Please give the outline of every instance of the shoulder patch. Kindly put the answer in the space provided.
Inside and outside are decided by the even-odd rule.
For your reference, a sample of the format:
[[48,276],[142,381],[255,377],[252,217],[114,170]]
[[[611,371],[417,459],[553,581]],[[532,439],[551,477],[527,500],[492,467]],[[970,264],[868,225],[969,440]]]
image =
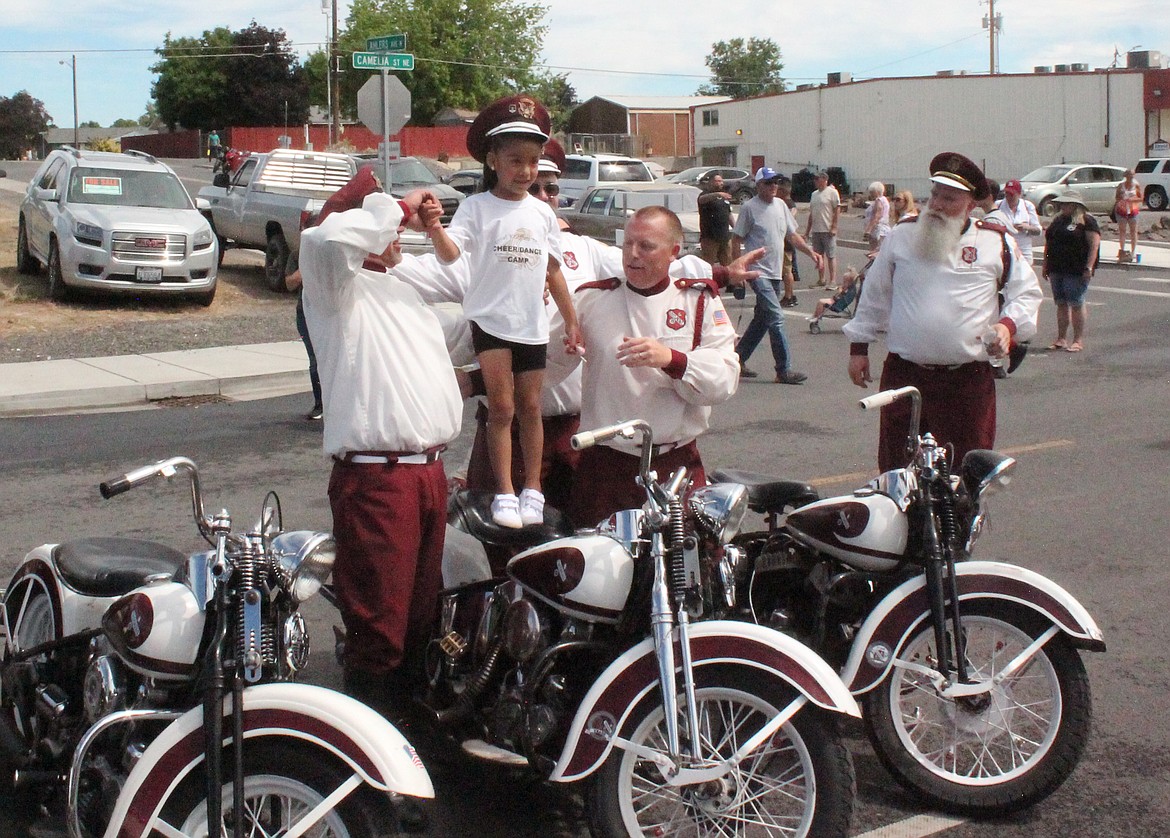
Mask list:
[[975,221],[975,226],[980,229],[984,229],[1001,234],[1007,233],[1007,228],[1003,225],[997,222],[984,219],[980,219]]
[[584,283],[578,286],[575,293],[588,289],[613,290],[621,286],[621,279],[613,278],[592,281]]
[[701,291],[705,291],[715,297],[719,296],[719,284],[712,278],[705,279],[701,278],[682,278],[675,281],[675,287],[682,289],[696,289]]

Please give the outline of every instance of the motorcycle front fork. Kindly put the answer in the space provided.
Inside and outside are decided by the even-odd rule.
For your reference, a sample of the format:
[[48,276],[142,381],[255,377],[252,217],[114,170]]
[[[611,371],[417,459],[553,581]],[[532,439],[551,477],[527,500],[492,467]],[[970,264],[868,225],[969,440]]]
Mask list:
[[680,651],[687,726],[688,753],[694,760],[699,757],[699,730],[695,691],[693,664],[689,639],[689,617],[681,601],[676,614],[672,610],[670,589],[662,536],[656,533],[652,545],[655,571],[651,594],[651,628],[657,658],[667,740],[670,755],[677,765],[683,755],[679,731],[679,714],[674,645],[676,627]]
[[[950,673],[955,672],[956,683],[969,683],[960,613],[958,586],[951,546],[943,544],[939,532],[940,522],[936,513],[933,487],[927,482],[923,488],[923,507],[926,511],[923,529],[924,533],[925,575],[938,660],[938,671],[949,679]],[[949,597],[951,605],[950,614],[951,642],[947,639],[948,617],[946,602]]]

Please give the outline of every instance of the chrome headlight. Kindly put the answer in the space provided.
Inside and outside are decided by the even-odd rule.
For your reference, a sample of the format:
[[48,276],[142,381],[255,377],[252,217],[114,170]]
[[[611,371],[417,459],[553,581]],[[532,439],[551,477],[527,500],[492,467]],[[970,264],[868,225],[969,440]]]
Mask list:
[[978,506],[982,499],[1007,486],[1011,479],[1011,472],[1017,462],[1013,458],[987,449],[977,449],[968,452],[964,457],[961,470],[963,483],[974,504]]
[[210,227],[205,227],[196,232],[193,238],[193,247],[196,249],[202,249],[210,246],[213,240],[212,232]]
[[331,533],[303,531],[284,532],[272,538],[271,551],[283,584],[295,602],[302,602],[313,596],[329,578],[336,554],[336,545]]
[[720,483],[703,487],[693,492],[689,499],[690,506],[699,527],[722,543],[726,543],[734,539],[740,530],[748,510],[748,499],[746,487],[737,483]]

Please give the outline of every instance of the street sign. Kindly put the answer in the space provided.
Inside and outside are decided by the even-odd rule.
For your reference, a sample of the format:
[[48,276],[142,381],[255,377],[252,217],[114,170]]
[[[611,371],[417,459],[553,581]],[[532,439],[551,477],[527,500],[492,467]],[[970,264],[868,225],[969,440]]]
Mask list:
[[352,65],[354,69],[390,70],[413,71],[415,59],[414,54],[402,53],[355,52],[352,55]]
[[400,52],[406,49],[406,34],[395,34],[368,38],[366,45],[367,51],[374,52]]
[[[379,76],[369,78],[359,90],[357,97],[357,113],[362,123],[373,133],[386,136],[397,133],[410,118],[412,105],[411,93],[397,76],[387,75],[385,97],[382,88],[383,79]],[[384,110],[386,119],[384,124]]]

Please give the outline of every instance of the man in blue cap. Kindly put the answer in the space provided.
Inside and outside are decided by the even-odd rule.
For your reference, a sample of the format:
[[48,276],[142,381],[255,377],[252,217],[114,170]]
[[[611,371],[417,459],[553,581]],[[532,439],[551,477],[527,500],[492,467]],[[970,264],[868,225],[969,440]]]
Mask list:
[[740,359],[741,377],[753,378],[759,375],[746,368],[746,362],[765,334],[769,336],[775,364],[776,383],[797,385],[804,382],[808,376],[791,368],[791,355],[784,328],[784,318],[780,300],[785,240],[809,256],[819,272],[824,264],[821,255],[813,251],[797,231],[797,224],[788,206],[777,197],[779,184],[784,177],[766,165],[755,173],[756,196],[742,204],[737,220],[732,241],[732,259],[738,259],[743,252],[762,247],[767,249],[766,255],[755,265],[761,276],[750,284],[757,297],[753,317],[739,340],[736,349]]

